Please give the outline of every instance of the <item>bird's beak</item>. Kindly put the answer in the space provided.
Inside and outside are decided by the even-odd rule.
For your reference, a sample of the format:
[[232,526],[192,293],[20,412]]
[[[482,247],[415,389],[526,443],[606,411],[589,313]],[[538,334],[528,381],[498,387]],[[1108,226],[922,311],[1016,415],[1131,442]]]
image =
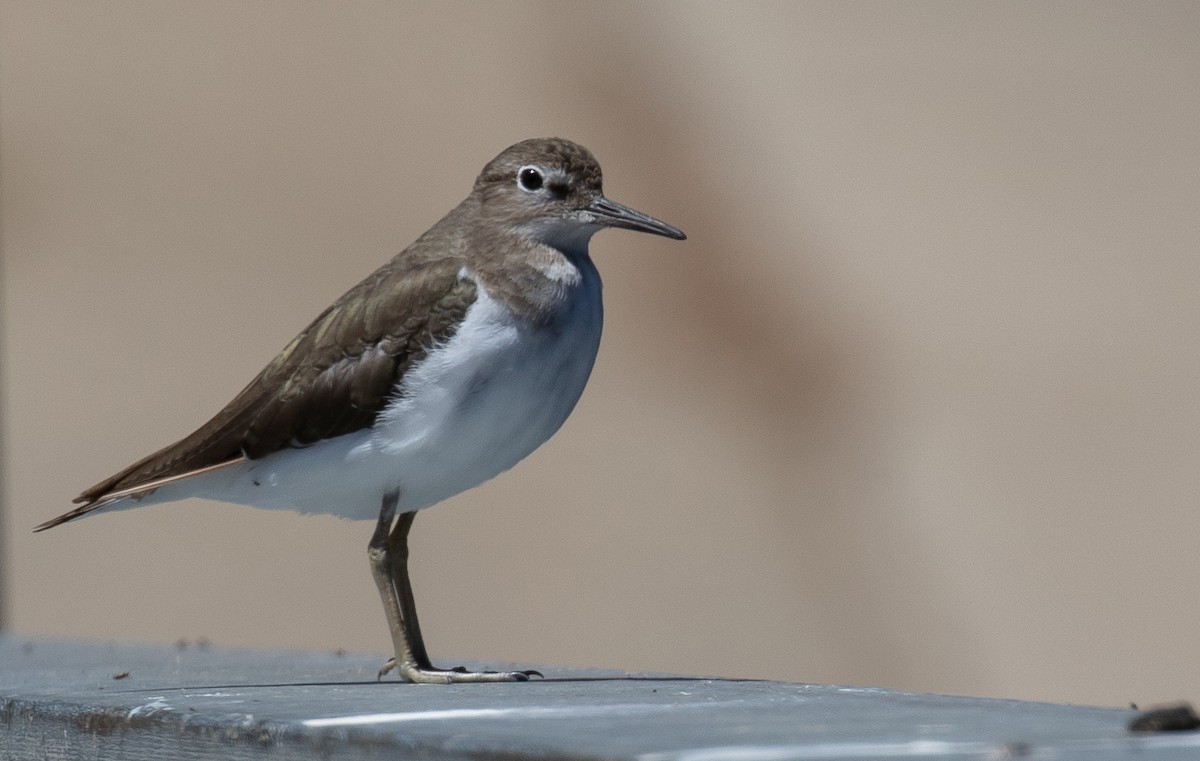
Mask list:
[[686,240],[686,235],[680,230],[662,221],[601,196],[585,208],[594,218],[594,223],[602,226],[622,228],[659,235],[678,240]]

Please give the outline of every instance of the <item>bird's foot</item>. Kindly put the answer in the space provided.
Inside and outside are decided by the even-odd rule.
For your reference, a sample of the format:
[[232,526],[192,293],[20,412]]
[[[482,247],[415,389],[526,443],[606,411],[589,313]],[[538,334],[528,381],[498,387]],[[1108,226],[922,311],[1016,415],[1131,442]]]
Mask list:
[[520,682],[527,681],[534,676],[544,678],[542,674],[535,670],[509,671],[490,671],[472,672],[461,666],[449,669],[441,669],[430,666],[422,667],[412,663],[404,663],[397,666],[396,659],[391,657],[379,671],[376,679],[380,679],[392,670],[396,670],[403,679],[412,683],[433,684],[499,682]]

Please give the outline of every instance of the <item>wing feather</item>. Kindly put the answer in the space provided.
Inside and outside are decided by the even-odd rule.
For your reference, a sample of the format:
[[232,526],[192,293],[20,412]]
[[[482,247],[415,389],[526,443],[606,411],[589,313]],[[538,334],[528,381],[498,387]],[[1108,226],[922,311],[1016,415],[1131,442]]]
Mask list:
[[75,500],[84,505],[39,527],[46,528],[90,511],[117,498],[138,495],[159,486],[246,459],[257,459],[289,447],[303,446],[360,430],[373,424],[408,369],[425,356],[432,347],[448,339],[477,295],[474,282],[459,277],[460,262],[443,258],[401,270],[392,265],[375,272],[325,311],[291,342],[223,410],[189,436],[154,453],[88,489]]

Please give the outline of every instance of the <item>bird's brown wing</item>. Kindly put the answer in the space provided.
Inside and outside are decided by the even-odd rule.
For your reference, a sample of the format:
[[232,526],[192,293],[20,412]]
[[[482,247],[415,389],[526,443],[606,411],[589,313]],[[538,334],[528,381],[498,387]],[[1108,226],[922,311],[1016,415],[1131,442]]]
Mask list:
[[372,426],[407,370],[438,343],[449,339],[476,296],[475,283],[459,278],[460,263],[448,258],[406,268],[384,267],[356,286],[319,316],[216,416],[185,438],[154,453],[83,492],[75,501],[83,505],[38,527],[38,531],[78,517],[119,497],[144,494],[159,486],[246,459],[257,459],[286,448],[303,446]]

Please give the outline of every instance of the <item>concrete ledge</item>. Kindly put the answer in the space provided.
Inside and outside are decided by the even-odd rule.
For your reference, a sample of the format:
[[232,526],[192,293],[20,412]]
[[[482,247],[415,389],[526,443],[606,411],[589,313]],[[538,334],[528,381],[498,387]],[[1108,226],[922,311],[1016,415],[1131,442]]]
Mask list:
[[276,757],[338,759],[617,759],[707,761],[888,758],[993,759],[1022,757],[1063,759],[1200,758],[1200,733],[1136,734],[1126,730],[1134,711],[954,697],[831,686],[627,674],[540,667],[548,678],[523,684],[424,686],[375,681],[381,655],[236,650],[223,648],[141,646],[32,640],[0,636],[0,759],[242,759]]

